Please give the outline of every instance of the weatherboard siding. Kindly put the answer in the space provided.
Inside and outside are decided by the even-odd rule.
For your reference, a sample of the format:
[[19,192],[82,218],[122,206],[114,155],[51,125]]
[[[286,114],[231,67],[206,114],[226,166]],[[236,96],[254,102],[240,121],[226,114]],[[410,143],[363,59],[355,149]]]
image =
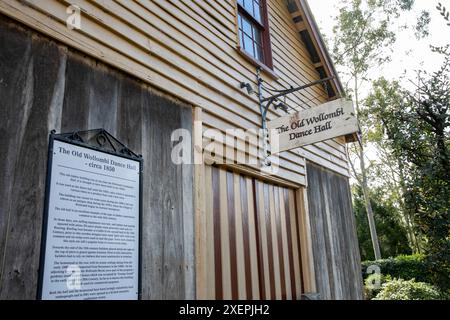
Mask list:
[[130,76],[38,34],[0,15],[0,145],[4,151],[0,157],[0,299],[36,299],[45,190],[49,135],[51,130],[69,132],[91,128],[105,128],[136,153],[143,155],[142,221],[142,254],[140,262],[141,268],[142,299],[192,299],[196,298],[195,274],[193,183],[194,166],[189,165],[176,165],[171,160],[171,132],[178,128],[192,131],[192,107],[175,100]]
[[[256,88],[255,67],[237,51],[236,5],[234,0],[221,1],[185,0],[129,1],[79,0],[1,0],[0,11],[55,39],[122,70],[186,102],[203,109],[203,123],[205,128],[214,128],[223,131],[232,128],[259,128],[261,122],[256,96],[251,96],[239,87],[240,81],[250,82]],[[285,2],[281,0],[267,0],[275,77],[263,71],[265,85],[274,89],[304,84],[320,79],[318,74],[300,37]],[[349,175],[345,145],[338,139],[333,139],[280,154],[280,169],[277,175],[280,179],[299,185],[305,185],[305,158],[328,168],[343,175]],[[320,86],[315,86],[287,97],[286,102],[294,107],[305,108],[325,102],[325,90]],[[79,5],[82,11],[82,30],[69,30],[64,23],[67,17],[66,8],[72,4]],[[268,114],[269,121],[285,114],[271,109]]]

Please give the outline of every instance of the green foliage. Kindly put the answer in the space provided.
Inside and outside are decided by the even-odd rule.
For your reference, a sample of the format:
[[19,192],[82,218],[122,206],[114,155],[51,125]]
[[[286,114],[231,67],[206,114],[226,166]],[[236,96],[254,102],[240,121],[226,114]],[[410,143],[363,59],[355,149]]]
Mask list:
[[447,21],[447,26],[450,26],[450,12],[440,3],[438,3],[437,9],[440,13],[443,18]]
[[337,18],[337,24],[333,30],[335,37],[334,41],[333,56],[335,63],[348,69],[351,77],[360,76],[375,65],[379,65],[388,60],[390,58],[383,54],[383,48],[387,47],[395,42],[395,33],[389,29],[390,13],[392,9],[387,7],[390,1],[371,1],[353,0],[344,2],[344,6],[340,8],[339,14]]
[[383,79],[374,83],[374,89],[372,94],[367,100],[374,120],[382,123],[392,154],[399,160],[403,174],[403,197],[406,208],[411,215],[415,225],[425,239],[425,252],[428,256],[431,274],[434,278],[433,283],[438,284],[445,291],[450,290],[450,235],[449,231],[450,221],[450,121],[450,61],[449,46],[442,48],[436,48],[435,51],[443,54],[445,59],[442,67],[431,75],[424,71],[420,74],[420,82],[414,92],[410,92],[403,89],[395,82],[391,83]]
[[[431,272],[432,266],[429,259],[424,255],[418,254],[412,255],[401,255],[394,258],[383,259],[375,261],[364,261],[362,264],[362,272],[365,284],[364,291],[365,289],[366,298],[370,299],[385,300],[393,299],[391,300],[440,299],[444,299],[448,298],[448,293],[438,288],[435,284],[435,278]],[[380,274],[367,274],[368,267],[376,265],[380,268]],[[374,286],[374,284],[381,284],[381,287]]]
[[[384,199],[382,190],[373,188],[371,196],[371,203],[375,218],[376,227],[379,239],[382,256],[396,256],[400,254],[410,254],[411,250],[408,243],[407,232],[400,222],[398,210],[389,199]],[[374,259],[374,254],[370,234],[367,216],[362,192],[360,186],[353,186],[353,198],[354,202],[353,207],[356,220],[358,241],[362,260]]]
[[383,284],[380,292],[376,296],[373,300],[438,300],[443,299],[443,297],[439,290],[429,284],[422,282],[417,282],[413,279],[409,280],[398,279],[394,279]]
[[383,284],[387,282],[392,280],[392,279],[389,275],[385,275],[375,273],[370,275],[365,279],[364,284],[364,290],[366,299],[370,300],[374,298],[381,290]]
[[394,258],[391,258],[374,261],[364,261],[362,264],[362,268],[363,276],[367,276],[366,271],[369,266],[374,265],[378,265],[380,268],[381,274],[394,278],[400,278],[406,280],[415,279],[422,282],[433,283],[433,279],[430,270],[430,266],[428,261],[424,255],[418,254],[412,255],[401,255]]
[[[333,58],[336,64],[347,69],[341,71],[345,72],[350,79],[357,77],[359,82],[367,76],[367,71],[373,68],[379,68],[385,62],[390,60],[391,46],[396,40],[396,31],[395,20],[399,18],[403,12],[412,11],[415,1],[413,0],[343,0],[339,10],[339,14],[336,19],[336,24],[333,30]],[[417,19],[417,25],[408,27],[415,27],[416,37],[420,38],[428,35],[428,26],[430,22],[430,17],[429,12],[423,11]]]
[[422,11],[418,19],[417,23],[415,27],[415,35],[417,39],[419,39],[423,37],[429,36],[429,28],[428,28],[431,21],[431,17],[429,12],[427,11]]
[[[399,29],[399,17],[406,11],[410,11],[413,7],[415,0],[342,0],[333,33],[333,37],[330,41],[332,48],[333,58],[338,67],[345,89],[347,97],[353,97],[362,132],[361,145],[349,145],[351,172],[363,192],[364,206],[359,198],[354,201],[359,207],[355,210],[358,226],[358,233],[363,257],[373,256],[369,247],[372,246],[377,251],[377,243],[381,243],[381,251],[388,255],[409,252],[408,248],[403,246],[404,234],[407,227],[407,240],[416,251],[415,239],[409,219],[399,217],[405,212],[401,199],[400,183],[395,179],[397,162],[394,157],[384,156],[379,163],[367,162],[364,150],[376,140],[378,150],[387,155],[384,148],[382,123],[378,123],[376,131],[368,122],[368,114],[361,88],[366,83],[371,82],[371,72],[382,68],[385,62],[391,61],[392,49],[397,37],[396,33]],[[428,12],[422,12],[415,27],[416,37],[427,36],[427,27],[430,21]],[[376,199],[377,211],[384,211],[378,215],[373,213],[373,188],[377,185],[383,187],[385,196]],[[386,235],[385,239],[376,240],[376,230],[379,224],[385,229],[380,233]],[[380,217],[389,217],[380,223],[375,220]],[[402,243],[401,248],[394,248],[390,245]],[[373,246],[369,235],[371,229],[374,240]],[[386,239],[387,235],[395,237],[392,241]],[[388,225],[388,220],[393,222],[391,229]],[[365,221],[367,215],[371,225]],[[414,27],[408,24],[407,29]],[[381,209],[382,204],[388,206]],[[397,236],[395,230],[399,231]]]
[[[450,61],[449,46],[432,49],[444,55],[445,60],[441,69],[434,73],[420,72],[416,90],[407,91],[397,82],[391,82],[381,79],[373,83],[373,93],[365,99],[361,95],[361,85],[370,81],[371,70],[382,68],[383,63],[390,60],[391,46],[396,40],[395,20],[404,12],[412,9],[415,0],[343,0],[334,30],[333,45],[333,57],[340,70],[348,95],[353,98],[362,129],[362,148],[349,146],[351,157],[359,161],[359,169],[351,162],[352,171],[361,188],[354,188],[354,204],[362,258],[373,257],[371,247],[365,207],[369,213],[373,209],[383,255],[390,256],[407,252],[402,245],[406,233],[412,251],[426,253],[425,270],[427,277],[422,273],[405,269],[401,276],[408,279],[415,274],[420,281],[422,276],[445,291],[450,290],[450,197],[450,138]],[[427,35],[430,16],[428,12],[421,12],[414,29],[417,37]],[[367,167],[364,162],[364,150],[368,145],[375,146],[380,157],[379,163],[370,162]],[[440,4],[436,7],[447,22],[450,18],[448,10]],[[366,201],[362,201],[361,187]]]

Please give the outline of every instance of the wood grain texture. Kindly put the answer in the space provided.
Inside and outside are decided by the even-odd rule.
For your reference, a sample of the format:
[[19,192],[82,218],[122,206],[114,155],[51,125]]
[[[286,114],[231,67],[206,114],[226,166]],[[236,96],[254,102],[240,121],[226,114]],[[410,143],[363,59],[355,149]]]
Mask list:
[[[255,219],[255,194],[254,185],[252,179],[247,177],[243,179],[246,181],[247,190],[246,191],[246,195],[248,206],[248,221],[249,233],[248,233],[250,245],[250,253],[251,271],[250,271],[252,283],[252,299],[259,300],[261,296],[261,291],[260,286],[262,278],[260,275],[261,271],[261,265],[258,258],[260,255],[260,246],[257,241],[258,237],[258,229],[257,222]],[[245,190],[241,192],[245,193]]]
[[[196,298],[196,281],[195,244],[195,228],[194,191],[194,167],[192,164],[194,160],[194,156],[192,152],[188,163],[184,163],[180,166],[181,170],[182,187],[179,196],[182,202],[182,216],[183,238],[182,244],[183,246],[183,253],[184,283],[185,291],[184,298],[190,300]],[[179,127],[188,131],[192,137],[193,129],[193,110],[187,107],[180,109],[181,113]],[[189,148],[193,149],[193,140]]]
[[267,183],[217,166],[211,166],[205,165],[205,188],[212,192],[206,192],[205,199],[206,216],[215,221],[208,223],[206,239],[210,244],[206,246],[208,261],[208,273],[205,291],[209,292],[208,297],[218,299],[300,299],[302,293],[299,266],[300,253],[297,235],[292,237],[292,227],[297,231],[298,224],[289,222],[301,213],[295,205],[294,190],[285,187]]
[[[195,220],[195,252],[196,294],[196,299],[202,300],[210,297],[207,291],[209,278],[209,270],[213,265],[213,260],[208,259],[208,249],[207,251],[209,221],[212,217],[212,210],[207,211],[206,206],[207,206],[205,198],[206,192],[211,192],[211,180],[206,178],[206,171],[204,164],[202,164],[202,154],[199,148],[202,138],[202,109],[198,107],[194,109],[194,122],[195,124],[193,132],[194,154],[193,152],[194,162],[194,198]],[[207,212],[209,213],[207,217]]]
[[[0,153],[0,197],[3,201],[0,201],[0,269],[0,297],[5,298],[8,294],[2,290],[5,274],[5,260],[7,252],[5,247],[8,242],[7,238],[10,230],[11,213],[10,209],[14,196],[12,187],[14,183],[18,157],[18,147],[22,144],[24,133],[24,125],[27,123],[30,111],[30,101],[32,97],[32,69],[30,65],[32,57],[31,52],[32,48],[30,39],[31,35],[23,32],[19,29],[4,23],[0,23],[0,43],[2,50],[0,50],[0,61],[10,61],[10,63],[4,63],[0,64],[0,72],[2,80],[0,87],[0,94],[2,98],[0,117],[0,145],[4,151]],[[16,112],[20,108],[23,112]],[[8,272],[12,273],[9,268]]]
[[253,287],[252,280],[253,282],[252,272],[258,272],[252,268],[252,263],[251,258],[252,252],[250,248],[250,243],[255,240],[252,233],[254,226],[254,222],[252,218],[250,221],[250,214],[253,214],[253,212],[249,210],[249,199],[251,203],[252,198],[247,196],[248,195],[247,180],[244,176],[240,175],[238,180],[239,182],[239,190],[241,202],[242,225],[243,239],[243,247],[244,256],[242,260],[245,264],[245,274],[246,298],[251,300],[256,292]]
[[[61,132],[72,132],[78,130],[81,128],[88,128],[89,110],[89,100],[90,96],[89,92],[90,88],[91,70],[91,66],[84,61],[82,56],[75,55],[67,61],[66,74],[66,85],[67,89],[64,96],[63,110],[61,122]],[[139,101],[139,109],[141,109],[141,105]]]
[[165,96],[146,85],[122,73],[20,26],[1,15],[0,24],[0,92],[2,99],[0,106],[0,142],[7,156],[0,163],[0,262],[0,299],[34,299],[36,295],[48,146],[48,135],[52,129],[65,132],[103,127],[136,152],[143,155],[144,160],[142,258],[142,286],[144,299],[191,299],[195,297],[195,271],[193,195],[193,167],[189,165],[177,166],[171,162],[171,134],[174,129],[183,128],[192,132],[192,108]]
[[152,226],[144,228],[143,241],[146,246],[143,256],[143,265],[147,267],[147,276],[148,289],[143,296],[149,299],[175,299],[185,297],[185,255],[184,250],[187,244],[193,255],[193,246],[184,242],[184,231],[183,194],[188,191],[183,189],[183,167],[173,164],[171,158],[172,143],[170,137],[173,130],[180,128],[181,124],[181,111],[191,113],[190,109],[182,109],[160,96],[156,96],[144,90],[143,101],[143,115],[142,119],[143,133],[143,156],[146,161],[144,176],[148,177],[147,190],[144,189],[144,201],[147,205],[144,216],[144,226]]
[[[212,2],[192,1],[112,1],[90,0],[30,0],[26,2],[15,0],[5,0],[0,3],[0,11],[51,37],[130,74],[193,105],[202,107],[209,116],[205,118],[205,124],[223,131],[230,128],[258,128],[260,124],[257,99],[239,88],[239,83],[244,80],[255,85],[255,66],[242,57],[237,50],[236,15],[236,2],[225,4],[217,0]],[[269,21],[274,62],[274,72],[279,76],[276,80],[267,74],[263,74],[265,85],[272,89],[304,84],[320,79],[305,47],[301,41],[291,16],[284,1],[268,0]],[[303,156],[344,175],[348,175],[347,156],[343,143],[336,140],[331,140],[309,146],[308,150],[301,148],[283,154],[279,177],[290,183],[305,184]],[[304,109],[325,102],[325,92],[321,86],[316,86],[288,96],[286,101],[293,107]],[[82,8],[83,32],[70,31],[66,26],[66,7],[74,2]],[[101,124],[114,132],[115,127],[111,125],[117,115],[113,109],[103,119],[93,115],[80,115],[81,119],[86,116],[92,125]],[[269,121],[285,114],[280,111],[271,109],[268,113]],[[105,98],[114,104],[118,97],[113,93]],[[104,85],[117,85],[105,80]]]
[[317,290],[320,294],[322,299],[362,299],[362,282],[360,270],[360,258],[350,197],[350,192],[348,179],[314,164],[307,162],[308,178],[308,199],[315,273],[315,278],[317,285]]
[[[211,168],[212,173],[211,178],[212,193],[210,201],[212,205],[212,213],[214,217],[213,224],[213,230],[209,229],[209,232],[213,231],[214,245],[213,249],[214,257],[214,271],[215,281],[214,279],[215,297],[217,299],[223,299],[223,282],[222,275],[223,271],[222,260],[222,237],[221,214],[220,181],[219,170],[216,168]],[[207,284],[211,287],[212,282]]]
[[272,227],[272,216],[273,210],[270,205],[271,199],[269,191],[271,186],[267,184],[262,184],[263,194],[263,200],[264,206],[261,213],[263,217],[265,226],[266,224],[266,232],[265,236],[267,240],[267,251],[268,269],[268,273],[270,289],[270,299],[275,300],[277,296],[276,285],[279,284],[274,281],[276,276],[274,271],[275,265],[274,247],[275,243],[273,239],[274,239],[274,233]]
[[[1,138],[1,144],[7,152],[7,159],[1,169],[3,177],[0,188],[2,196],[0,228],[1,243],[0,299],[34,299],[36,295],[43,206],[43,198],[45,186],[49,125],[59,125],[60,119],[52,120],[57,106],[52,103],[54,93],[64,91],[64,84],[59,77],[60,68],[65,68],[65,52],[55,44],[35,38],[29,33],[24,32],[3,21],[0,28],[0,41],[2,45],[0,72],[2,79],[2,95],[1,114],[6,115],[1,118],[1,127],[7,130]],[[15,71],[8,68],[19,66]]]
[[232,300],[237,300],[239,296],[238,287],[238,266],[237,247],[236,224],[236,212],[234,188],[234,179],[233,172],[228,171],[226,174],[226,182],[227,190],[226,188],[227,198],[227,209],[229,236],[230,262],[230,274],[231,296]]
[[[235,226],[236,248],[236,255],[238,286],[238,299],[243,300],[247,299],[247,296],[251,297],[251,292],[246,291],[248,286],[251,290],[251,278],[247,264],[249,267],[249,253],[250,253],[248,245],[248,224],[246,220],[246,212],[243,212],[243,209],[241,197],[245,195],[241,193],[240,178],[239,174],[233,173],[233,185],[234,189],[233,191],[235,203],[234,202],[235,214]],[[247,278],[250,281],[246,281]]]
[[287,225],[286,220],[288,220],[289,213],[285,211],[285,206],[282,188],[277,188],[277,196],[279,200],[278,210],[278,217],[280,225],[279,229],[280,229],[279,237],[281,237],[281,242],[280,246],[282,249],[280,256],[284,257],[283,258],[283,264],[284,268],[283,271],[284,285],[285,299],[292,300],[292,293],[291,284],[294,283],[295,279],[293,271],[292,254],[292,244],[287,240],[291,238],[290,235],[290,226]]
[[298,220],[299,240],[300,244],[301,262],[300,272],[302,281],[301,284],[302,292],[315,292],[317,291],[316,287],[314,262],[311,233],[313,232],[311,225],[311,217],[309,211],[307,188],[302,188],[295,191],[294,197],[295,201],[295,207],[297,207],[299,211]]
[[261,295],[262,299],[271,299],[270,271],[269,264],[269,260],[270,258],[268,250],[268,241],[267,232],[268,226],[266,222],[266,207],[264,199],[265,195],[263,189],[264,184],[254,179],[255,189],[255,197],[256,207],[255,214],[258,225],[259,244],[261,248],[259,257],[261,266],[260,271],[262,281],[261,288]]
[[227,178],[227,173],[225,170],[221,170],[217,169],[219,172],[219,183],[220,191],[219,195],[220,201],[220,235],[222,272],[223,299],[228,300],[232,299],[233,294],[232,271],[230,252],[231,243],[230,238],[230,226],[229,222],[230,220],[228,208]]
[[274,189],[275,187],[271,185],[268,189],[269,191],[269,205],[270,219],[271,235],[272,255],[271,259],[273,262],[273,270],[275,289],[275,299],[282,300],[282,288],[284,280],[281,275],[282,269],[279,252],[280,250],[278,233],[279,233],[277,220],[276,218],[277,212],[279,209],[275,201],[275,194]]
[[286,218],[288,228],[287,232],[289,245],[289,250],[292,250],[291,259],[291,274],[293,271],[293,276],[291,276],[292,295],[293,299],[297,299],[301,292],[301,282],[302,282],[300,270],[300,249],[298,237],[296,220],[295,207],[291,200],[289,202],[289,196],[293,194],[287,190],[284,190],[284,202],[285,206]]
[[[103,127],[144,157],[143,276],[143,299],[182,299],[195,297],[194,247],[193,170],[192,166],[175,166],[170,159],[172,129],[182,128],[192,131],[192,105],[203,107],[204,128],[216,128],[223,132],[229,128],[257,128],[260,124],[256,98],[239,89],[239,81],[254,83],[254,67],[236,52],[235,17],[234,3],[210,3],[183,1],[82,1],[84,32],[69,31],[65,26],[66,8],[73,0],[52,0],[28,1],[6,0],[0,2],[0,11],[32,28],[51,36],[52,41],[0,15],[0,92],[2,99],[0,117],[0,143],[5,151],[0,158],[0,299],[35,298],[48,134],[51,129],[66,131]],[[246,175],[248,214],[249,241],[253,298],[269,298],[282,297],[282,282],[289,287],[287,267],[292,265],[286,258],[283,225],[288,221],[278,216],[283,205],[291,223],[291,237],[301,239],[293,244],[295,287],[299,299],[302,285],[314,291],[316,287],[325,296],[337,298],[360,298],[359,256],[354,221],[348,209],[351,205],[348,184],[343,176],[348,174],[346,153],[342,141],[334,140],[303,147],[281,155],[279,174],[272,179],[262,178],[254,168],[239,168]],[[275,70],[280,76],[278,83],[264,74],[265,84],[271,88],[306,83],[318,79],[283,2],[276,0],[268,0]],[[208,240],[216,240],[214,206],[218,206],[219,231],[220,259],[210,252],[215,241],[208,242],[206,259],[215,263],[208,269],[206,295],[212,297],[211,286],[215,289],[224,282],[220,292],[231,298],[230,224],[244,223],[244,218],[230,219],[226,175],[216,167],[219,173],[217,194],[211,189],[205,193],[205,213],[211,215],[205,220]],[[303,107],[304,98],[323,103],[323,89],[316,87],[289,98],[289,103]],[[241,202],[239,214],[244,215],[242,189],[238,198],[234,172],[233,176],[234,214]],[[299,191],[287,188],[306,184],[306,172],[310,173],[308,199],[299,197]],[[304,157],[333,171],[306,169]],[[213,276],[218,262],[224,271],[218,283]],[[275,192],[278,188],[288,191],[288,201]],[[280,110],[267,113],[269,120],[281,116]],[[102,63],[132,74],[132,78]],[[303,271],[314,278],[298,278]],[[308,202],[309,215],[300,208]],[[233,245],[246,245],[240,238]],[[308,249],[308,236],[314,245]],[[314,268],[307,267],[314,261]]]
[[[214,223],[215,219],[215,215],[213,199],[212,192],[213,192],[212,179],[212,166],[204,166],[205,172],[205,205],[206,227],[206,249],[205,247],[207,264],[205,267],[207,268],[206,283],[205,282],[206,290],[206,297],[209,299],[213,299],[217,296],[215,290],[216,286],[215,279],[216,275],[215,256],[221,256],[216,253],[215,246],[215,239],[219,237],[215,234],[216,226]],[[198,254],[196,257],[198,258]]]

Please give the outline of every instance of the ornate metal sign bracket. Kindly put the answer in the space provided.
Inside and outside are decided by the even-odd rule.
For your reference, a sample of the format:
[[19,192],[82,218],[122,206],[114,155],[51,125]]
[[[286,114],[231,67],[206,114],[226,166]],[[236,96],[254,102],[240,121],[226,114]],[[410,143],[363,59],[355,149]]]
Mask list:
[[[259,66],[256,71],[256,78],[258,87],[258,91],[257,93],[259,101],[259,107],[261,115],[262,126],[263,134],[263,143],[264,155],[263,166],[270,166],[271,164],[269,158],[271,155],[271,151],[269,147],[269,133],[267,127],[267,113],[272,104],[280,98],[298,91],[303,90],[312,86],[324,83],[331,80],[335,78],[334,76],[318,80],[305,85],[300,86],[282,90],[273,90],[274,94],[268,97],[264,98],[263,95],[263,83],[264,81],[261,76],[261,69]],[[281,108],[287,112],[287,108],[290,107],[283,104],[275,105],[274,106],[275,109]],[[241,84],[241,88],[245,86],[245,84]]]
[[113,154],[124,156],[132,159],[141,160],[142,156],[135,153],[127,147],[121,142],[116,138],[109,133],[105,129],[99,128],[101,129],[96,129],[80,131],[77,131],[69,133],[56,134],[56,130],[52,130],[51,135],[60,140],[85,146],[101,151]]

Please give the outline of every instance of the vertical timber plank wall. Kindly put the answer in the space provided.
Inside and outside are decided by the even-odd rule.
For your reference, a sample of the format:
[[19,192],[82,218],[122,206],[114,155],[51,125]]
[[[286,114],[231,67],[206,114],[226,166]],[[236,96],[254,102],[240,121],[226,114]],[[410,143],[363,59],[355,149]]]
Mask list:
[[0,15],[0,145],[2,150],[0,159],[0,299],[32,299],[36,298],[49,131],[55,129],[59,133],[103,127],[144,158],[142,274],[143,299],[195,299],[193,207],[192,195],[193,181],[193,166],[175,166],[171,160],[171,132],[175,129],[182,128],[192,131],[192,109],[157,93],[135,80],[33,32]]
[[317,290],[321,299],[363,299],[362,278],[360,270],[360,257],[355,223],[352,208],[348,178],[339,175],[307,161],[308,186],[307,190],[312,243]]
[[211,299],[268,299],[299,299],[304,291],[303,278],[309,276],[302,273],[301,238],[302,229],[299,215],[301,214],[300,205],[295,198],[295,190],[276,185],[218,167],[205,165],[203,177],[206,194],[204,205],[206,245],[200,255],[207,260],[205,273],[201,282],[204,297]]

